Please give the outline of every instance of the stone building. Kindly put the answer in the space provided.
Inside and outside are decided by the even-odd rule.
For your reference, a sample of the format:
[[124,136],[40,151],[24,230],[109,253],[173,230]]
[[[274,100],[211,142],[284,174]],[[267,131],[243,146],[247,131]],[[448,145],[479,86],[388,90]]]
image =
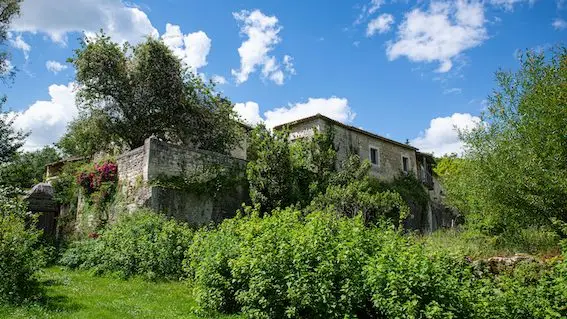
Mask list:
[[361,159],[367,159],[371,164],[371,174],[384,181],[390,181],[401,174],[414,174],[422,183],[430,197],[430,204],[425,211],[412,206],[412,214],[406,225],[411,228],[431,231],[444,226],[452,226],[456,223],[454,214],[446,209],[441,203],[443,195],[442,188],[433,171],[435,161],[432,155],[420,152],[416,148],[355,127],[344,124],[320,114],[308,117],[274,127],[275,130],[287,129],[291,140],[313,137],[315,131],[323,132],[331,128],[335,135],[334,142],[337,152],[337,167],[352,154],[358,154]]
[[402,173],[412,173],[417,176],[418,175],[417,154],[417,148],[375,134],[352,126],[347,125],[322,115],[318,114],[313,116],[276,126],[275,130],[287,129],[292,140],[313,136],[315,130],[323,132],[330,128],[334,131],[335,137],[335,146],[337,149],[337,160],[339,164],[346,160],[350,154],[357,154],[363,159],[368,159],[371,164],[371,174],[376,177],[383,180],[390,180]]

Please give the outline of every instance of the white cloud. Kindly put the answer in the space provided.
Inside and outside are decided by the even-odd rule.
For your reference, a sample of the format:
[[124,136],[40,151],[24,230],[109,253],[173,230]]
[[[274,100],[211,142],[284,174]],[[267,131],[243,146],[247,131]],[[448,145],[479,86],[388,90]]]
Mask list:
[[460,88],[455,87],[451,88],[448,88],[443,91],[443,94],[458,94],[462,93],[462,89]]
[[366,34],[367,37],[373,36],[376,32],[380,33],[380,34],[388,32],[391,28],[391,27],[394,22],[394,17],[390,14],[385,13],[370,21],[367,27]]
[[31,50],[31,46],[23,40],[22,35],[20,34],[18,35],[17,35],[15,39],[10,39],[9,41],[12,47],[22,50],[23,53],[26,60],[29,58],[29,53]]
[[274,16],[266,16],[260,10],[255,10],[251,12],[244,10],[233,14],[234,18],[242,24],[240,31],[247,38],[238,49],[240,57],[240,70],[232,69],[231,73],[235,77],[238,84],[246,82],[250,74],[255,72],[257,68],[261,68],[262,78],[271,80],[279,85],[283,85],[285,76],[284,72],[274,56],[268,55],[281,40],[279,33],[282,28],[278,23],[278,19]]
[[55,61],[50,60],[46,62],[46,69],[56,74],[59,72],[68,68],[68,66]]
[[365,21],[368,17],[376,12],[385,4],[385,0],[371,0],[370,3],[366,4],[362,6],[361,11],[359,15],[353,24],[356,25],[360,24]]
[[287,107],[278,108],[265,112],[264,115],[266,126],[270,128],[282,124],[310,116],[316,115],[318,113],[344,123],[348,123],[352,121],[356,115],[351,109],[346,98],[330,97],[332,98],[310,98],[306,101],[308,102],[291,104]]
[[264,122],[259,113],[259,105],[255,102],[250,101],[245,103],[236,103],[233,108],[234,110],[246,124],[255,125]]
[[78,112],[75,103],[75,86],[73,82],[66,85],[58,85],[54,84],[49,86],[49,94],[51,99],[48,101],[37,101],[31,105],[24,111],[15,113],[17,117],[14,123],[14,126],[25,131],[31,131],[31,135],[27,139],[23,149],[28,150],[34,150],[53,143],[57,141],[65,132],[68,122],[75,118]]
[[368,13],[371,14],[375,13],[385,2],[384,0],[371,0],[371,1],[370,5],[368,9]]
[[75,32],[86,32],[91,34],[99,31],[101,28],[116,41],[121,42],[126,41],[137,43],[149,35],[157,37],[158,32],[152,25],[147,15],[137,7],[131,6],[120,0],[58,0],[56,5],[52,1],[38,0],[26,0],[21,5],[21,15],[12,22],[12,30],[20,32],[46,33],[52,41],[63,44],[67,42],[68,33]]
[[220,75],[216,75],[216,74],[211,77],[212,82],[213,82],[218,85],[223,85],[227,83],[227,82],[226,78]]
[[440,65],[438,72],[448,72],[452,67],[452,60],[468,49],[481,45],[487,38],[487,32],[485,27],[484,10],[481,2],[460,0],[455,2],[432,2],[427,11],[422,11],[419,7],[406,14],[403,23],[398,27],[397,40],[388,43],[386,52],[389,59],[393,60],[403,56],[414,62],[431,62],[438,61]]
[[210,51],[211,45],[211,40],[204,31],[198,31],[184,35],[181,31],[180,26],[167,23],[166,26],[166,32],[162,35],[162,39],[167,46],[172,50],[177,57],[181,59],[184,64],[194,71],[207,65],[207,57]]
[[318,113],[344,123],[350,123],[354,119],[356,115],[349,106],[347,98],[330,97],[332,98],[309,98],[306,102],[300,103],[290,104],[286,107],[277,108],[264,112],[264,117],[261,116],[258,103],[251,101],[244,103],[236,103],[233,108],[242,119],[247,123],[253,125],[264,123],[266,127],[271,129],[275,126],[318,114]]
[[293,62],[293,57],[292,57],[288,55],[284,55],[283,62],[285,70],[290,74],[295,75],[296,73]]
[[557,30],[563,30],[567,28],[567,21],[564,20],[560,18],[556,18],[552,23],[552,26]]
[[414,146],[424,152],[433,153],[436,155],[443,155],[452,153],[463,154],[463,144],[459,137],[458,130],[469,130],[477,126],[482,121],[479,117],[466,113],[455,113],[448,117],[440,117],[432,119],[428,128],[417,137],[409,142]]
[[535,1],[536,0],[489,0],[489,3],[493,5],[501,7],[509,11],[513,10],[513,7],[517,4],[528,2],[531,6]]

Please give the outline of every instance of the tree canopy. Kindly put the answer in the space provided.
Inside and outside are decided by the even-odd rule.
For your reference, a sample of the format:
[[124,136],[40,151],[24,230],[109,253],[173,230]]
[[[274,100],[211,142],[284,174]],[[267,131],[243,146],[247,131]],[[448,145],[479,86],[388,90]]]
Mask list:
[[[82,115],[69,126],[69,131],[59,144],[68,152],[74,155],[80,155],[106,148],[110,145],[116,148],[133,148],[143,145],[144,140],[151,136],[176,144],[184,144],[217,152],[228,153],[239,140],[240,126],[233,120],[237,117],[233,112],[231,102],[214,91],[214,84],[205,81],[185,68],[164,43],[159,40],[151,38],[136,46],[119,45],[103,34],[91,39],[87,39],[70,60],[77,70],[76,81],[79,85],[77,100]],[[89,126],[88,132],[83,126]]]
[[[13,126],[15,116],[4,112],[2,108],[6,101],[6,96],[0,96],[0,164],[10,159],[22,146],[27,135],[23,132],[16,130]],[[12,19],[19,14],[20,4],[21,0],[0,0],[0,46],[4,44],[7,39],[9,26]],[[9,61],[9,56],[8,52],[0,51],[0,79],[5,82],[13,76],[14,72]]]
[[515,72],[500,71],[496,73],[498,87],[488,99],[488,108],[482,119],[483,124],[469,132],[463,132],[462,137],[468,150],[463,159],[448,158],[441,162],[437,170],[445,180],[450,201],[472,219],[480,221],[479,225],[489,232],[500,232],[520,226],[548,224],[551,218],[567,219],[567,49],[559,46],[547,54],[528,51],[522,56],[520,69]]

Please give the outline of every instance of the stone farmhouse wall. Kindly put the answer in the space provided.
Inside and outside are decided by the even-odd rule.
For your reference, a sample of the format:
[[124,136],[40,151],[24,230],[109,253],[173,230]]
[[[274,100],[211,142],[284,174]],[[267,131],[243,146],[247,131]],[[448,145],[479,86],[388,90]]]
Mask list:
[[242,203],[248,201],[248,192],[245,185],[236,185],[231,189],[221,194],[205,193],[157,186],[153,182],[160,178],[190,176],[210,165],[224,166],[237,170],[236,174],[245,174],[246,161],[226,155],[207,151],[172,145],[149,137],[142,146],[117,157],[119,180],[119,190],[128,204],[129,211],[139,207],[147,207],[191,224],[200,225],[228,217],[233,216]]
[[372,164],[371,173],[376,177],[385,180],[391,180],[400,174],[402,170],[402,157],[407,157],[409,160],[409,171],[417,175],[416,153],[414,148],[399,145],[387,140],[374,137],[328,121],[321,117],[315,116],[310,120],[288,125],[290,132],[290,138],[294,139],[313,136],[313,129],[315,128],[319,131],[323,131],[332,126],[335,133],[335,145],[338,149],[337,154],[337,162],[339,164],[346,160],[350,154],[354,153],[358,154],[361,158],[370,160],[370,147],[374,148],[378,150],[378,160],[376,165]]

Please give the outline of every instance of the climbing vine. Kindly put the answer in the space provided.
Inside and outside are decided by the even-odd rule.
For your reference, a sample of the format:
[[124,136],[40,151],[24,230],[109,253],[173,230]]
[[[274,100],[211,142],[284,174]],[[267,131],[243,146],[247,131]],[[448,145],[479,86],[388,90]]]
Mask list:
[[190,172],[184,170],[180,175],[170,176],[162,174],[150,181],[150,185],[158,187],[189,192],[197,195],[208,194],[215,198],[220,194],[222,194],[229,190],[233,189],[235,185],[240,185],[245,183],[244,168],[236,163],[230,165],[226,165],[215,163],[209,163],[197,169]]

